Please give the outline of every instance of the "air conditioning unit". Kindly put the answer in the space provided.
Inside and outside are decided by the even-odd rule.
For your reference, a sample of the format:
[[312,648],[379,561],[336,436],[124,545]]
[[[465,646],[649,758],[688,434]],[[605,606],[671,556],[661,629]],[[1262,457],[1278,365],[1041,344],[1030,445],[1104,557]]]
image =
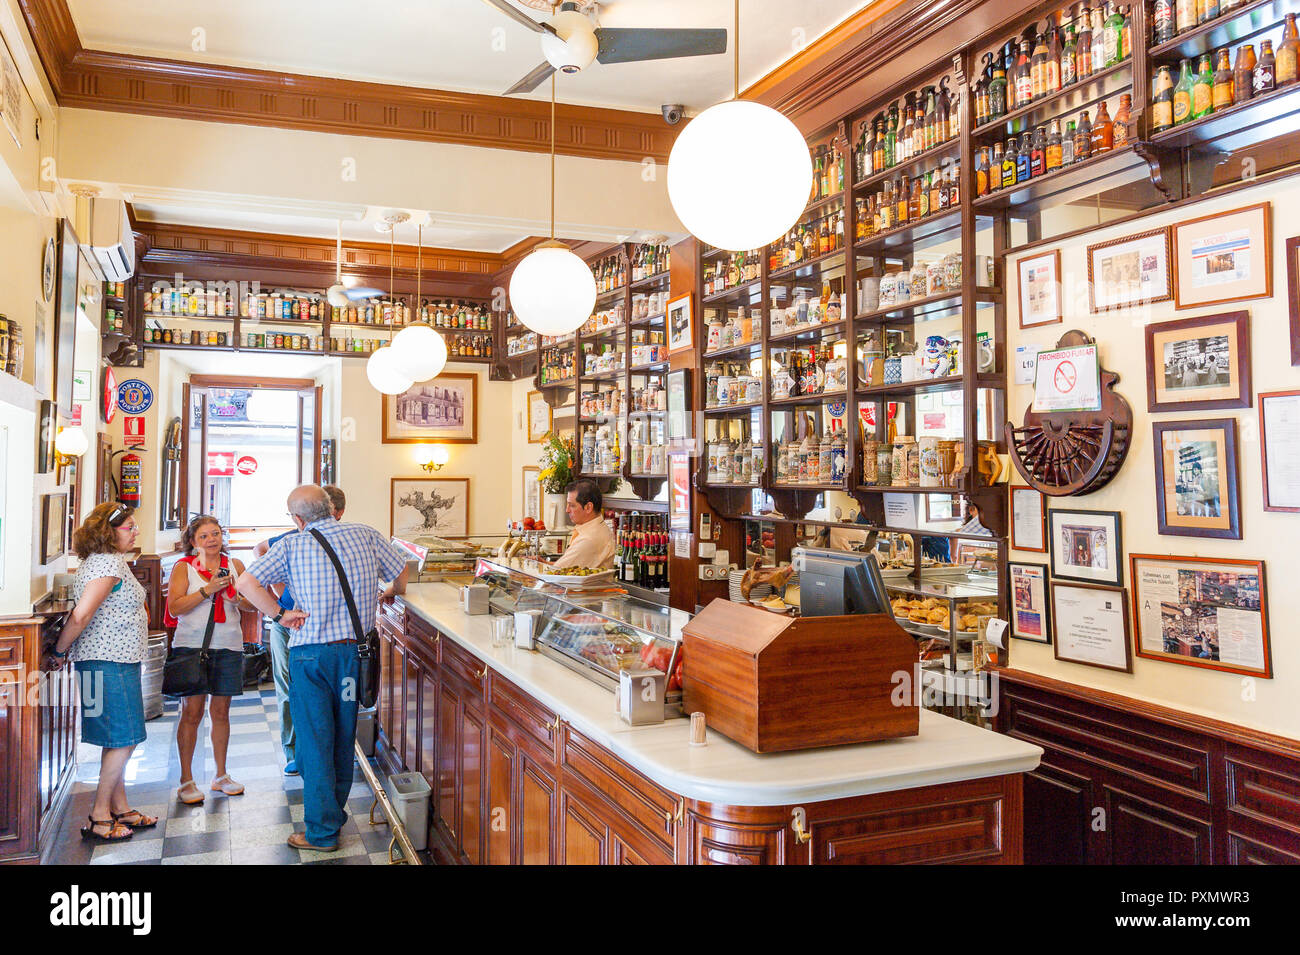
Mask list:
[[124,281],[132,276],[135,270],[135,247],[134,238],[125,202],[120,199],[92,199],[93,207],[89,245],[108,282]]

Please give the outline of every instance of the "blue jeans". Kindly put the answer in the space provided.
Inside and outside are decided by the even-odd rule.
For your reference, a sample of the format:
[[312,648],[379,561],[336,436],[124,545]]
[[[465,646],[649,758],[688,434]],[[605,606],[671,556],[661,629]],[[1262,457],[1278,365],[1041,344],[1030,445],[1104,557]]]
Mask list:
[[270,628],[269,646],[272,663],[272,673],[275,689],[277,707],[280,724],[280,736],[286,762],[293,762],[295,758],[295,740],[294,723],[289,702],[290,696],[289,655],[288,647],[289,631],[279,624],[271,623]]
[[289,650],[289,671],[293,691],[290,700],[295,728],[297,760],[303,781],[306,838],[314,845],[336,845],[340,829],[347,819],[346,805],[353,781],[354,746],[358,706],[356,696],[359,673],[358,651],[355,642],[295,647]]

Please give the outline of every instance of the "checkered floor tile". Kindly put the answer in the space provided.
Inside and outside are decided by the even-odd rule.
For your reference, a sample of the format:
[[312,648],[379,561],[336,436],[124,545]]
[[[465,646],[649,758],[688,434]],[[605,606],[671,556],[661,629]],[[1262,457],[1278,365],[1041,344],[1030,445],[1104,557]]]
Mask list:
[[358,766],[348,806],[349,818],[340,833],[340,849],[332,854],[290,849],[285,840],[293,831],[303,831],[302,778],[282,776],[283,760],[273,686],[265,684],[232,700],[227,772],[246,787],[244,794],[232,797],[207,790],[215,771],[206,716],[193,760],[194,779],[207,796],[201,806],[187,806],[175,799],[180,777],[175,735],[180,703],[167,700],[163,716],[147,723],[147,741],[137,747],[127,768],[126,789],[132,807],[160,819],[155,829],[137,831],[131,839],[116,844],[97,844],[81,839],[78,831],[87,821],[98,776],[100,748],[83,744],[78,754],[78,777],[68,801],[50,863],[78,865],[156,864],[171,865],[257,864],[264,865],[387,864],[390,835],[386,826],[370,826],[367,819],[374,798]]

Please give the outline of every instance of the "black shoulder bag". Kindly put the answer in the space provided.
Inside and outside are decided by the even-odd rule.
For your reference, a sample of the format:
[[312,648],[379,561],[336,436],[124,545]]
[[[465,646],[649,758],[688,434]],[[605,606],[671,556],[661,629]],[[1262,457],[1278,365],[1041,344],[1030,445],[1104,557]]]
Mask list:
[[338,556],[326,539],[318,530],[312,529],[311,533],[323,547],[332,562],[341,586],[356,636],[360,667],[357,691],[357,699],[361,708],[367,709],[374,706],[378,698],[380,671],[379,637],[377,628],[373,627],[364,633],[351,589]]
[[162,690],[164,696],[189,696],[210,694],[212,684],[211,674],[213,655],[210,648],[215,622],[216,600],[221,599],[219,593],[210,602],[210,611],[201,648],[172,648],[165,663]]

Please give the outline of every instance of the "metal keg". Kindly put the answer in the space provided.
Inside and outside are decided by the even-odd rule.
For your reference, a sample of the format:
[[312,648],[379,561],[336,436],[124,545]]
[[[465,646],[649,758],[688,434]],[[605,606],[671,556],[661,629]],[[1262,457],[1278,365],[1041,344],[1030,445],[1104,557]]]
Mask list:
[[154,631],[149,634],[147,651],[142,667],[141,680],[145,719],[152,720],[162,716],[164,711],[162,692],[164,670],[167,654],[167,635],[165,631]]

